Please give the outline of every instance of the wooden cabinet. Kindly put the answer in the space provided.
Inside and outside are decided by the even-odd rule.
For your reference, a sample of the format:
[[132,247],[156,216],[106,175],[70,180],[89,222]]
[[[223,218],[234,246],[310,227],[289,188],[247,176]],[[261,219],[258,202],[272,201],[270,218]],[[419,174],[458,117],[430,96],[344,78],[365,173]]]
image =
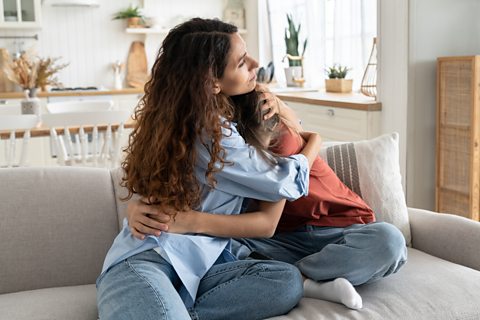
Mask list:
[[296,113],[302,123],[302,127],[308,131],[318,132],[324,141],[353,141],[373,138],[380,134],[380,119],[381,111],[368,111],[337,107],[317,105],[311,104],[287,101],[287,103]]
[[381,116],[382,104],[374,99],[358,93],[341,94],[331,93],[316,90],[312,91],[300,91],[294,92],[281,91],[284,89],[271,86],[270,88],[276,95],[293,109],[302,122],[302,126],[305,130],[319,133],[324,141],[355,141],[373,138],[381,134]]
[[480,65],[480,56],[468,56],[466,57],[450,57],[438,58],[437,63],[437,128],[436,161],[436,211],[451,213],[479,221],[480,187]]
[[0,0],[0,29],[5,28],[3,29],[35,28],[40,28],[41,6],[40,0]]

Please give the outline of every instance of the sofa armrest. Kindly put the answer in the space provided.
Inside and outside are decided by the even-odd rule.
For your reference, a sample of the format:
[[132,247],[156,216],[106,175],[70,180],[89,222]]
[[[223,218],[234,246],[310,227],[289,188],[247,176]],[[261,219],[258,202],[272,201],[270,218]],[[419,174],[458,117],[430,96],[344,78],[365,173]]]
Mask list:
[[480,270],[480,256],[479,252],[480,244],[480,223],[475,221],[458,216],[450,214],[437,213],[430,211],[413,208],[408,208],[412,239],[412,247],[437,257],[459,264],[478,270]]

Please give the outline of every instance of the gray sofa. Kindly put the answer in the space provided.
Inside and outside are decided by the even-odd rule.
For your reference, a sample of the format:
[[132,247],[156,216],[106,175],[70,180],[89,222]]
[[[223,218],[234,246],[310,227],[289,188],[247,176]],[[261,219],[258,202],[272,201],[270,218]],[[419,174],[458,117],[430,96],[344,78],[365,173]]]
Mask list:
[[[54,167],[38,168],[0,169],[0,258],[0,319],[11,320],[62,319],[96,320],[97,316],[94,282],[101,268],[104,257],[118,231],[125,204],[119,201],[118,197],[122,191],[117,185],[119,175],[106,169]],[[364,300],[364,309],[357,311],[349,310],[341,305],[319,300],[303,299],[298,306],[287,315],[275,319],[474,319],[480,319],[480,224],[460,217],[409,208],[412,237],[412,246],[409,250],[409,261],[400,272],[388,278],[369,285],[357,287]]]

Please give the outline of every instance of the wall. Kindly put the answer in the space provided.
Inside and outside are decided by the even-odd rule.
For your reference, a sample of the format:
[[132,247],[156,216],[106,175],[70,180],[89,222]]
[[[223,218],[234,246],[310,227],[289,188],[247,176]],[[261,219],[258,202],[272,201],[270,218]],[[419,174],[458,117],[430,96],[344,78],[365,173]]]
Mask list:
[[408,54],[408,3],[405,1],[384,1],[378,0],[377,5],[377,27],[378,39],[377,43],[378,71],[377,89],[378,95],[377,99],[382,102],[381,123],[381,131],[384,133],[399,132],[400,164],[400,168],[403,180],[402,182],[404,189],[408,189],[407,187],[408,181],[406,172],[407,146],[407,96],[408,82],[407,78]]
[[480,2],[476,0],[409,0],[409,55],[408,78],[408,113],[407,196],[409,206],[427,209],[435,209],[435,176],[436,116],[436,58],[442,56],[474,55],[480,53]]
[[[127,34],[125,30],[126,22],[121,20],[111,20],[113,14],[122,9],[128,7],[130,3],[144,5],[146,15],[154,17],[161,26],[171,27],[187,18],[196,16],[207,17],[221,17],[226,0],[204,0],[200,1],[188,0],[146,0],[142,1],[130,0],[117,0],[113,1],[99,0],[101,6],[96,8],[62,7],[51,7],[46,0],[42,6],[42,30],[0,30],[1,35],[10,36],[29,36],[39,34],[39,40],[24,40],[23,48],[36,47],[38,54],[43,57],[63,57],[59,62],[70,62],[69,66],[59,73],[59,79],[66,87],[79,86],[101,86],[109,88],[113,87],[113,73],[111,64],[117,60],[126,62],[129,48],[132,41],[141,40],[146,40],[147,59],[150,67],[153,62],[164,35],[147,35]],[[255,24],[247,37],[247,45],[258,54],[258,47],[255,43],[258,39]],[[256,0],[245,0],[245,5],[254,9],[247,16],[247,23],[255,23]],[[11,39],[0,39],[0,47],[5,47],[12,52],[17,51]]]

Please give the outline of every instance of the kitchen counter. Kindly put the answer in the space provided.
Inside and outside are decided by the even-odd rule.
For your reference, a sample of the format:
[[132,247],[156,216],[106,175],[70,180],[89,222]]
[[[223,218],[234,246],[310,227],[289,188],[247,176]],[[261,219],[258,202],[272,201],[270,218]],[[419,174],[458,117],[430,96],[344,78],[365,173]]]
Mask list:
[[[87,96],[110,95],[137,94],[143,94],[143,88],[125,88],[118,90],[105,90],[67,91],[42,92],[38,93],[38,97],[42,98],[43,97],[52,97],[75,96]],[[24,97],[23,92],[0,92],[0,99],[20,99]]]

